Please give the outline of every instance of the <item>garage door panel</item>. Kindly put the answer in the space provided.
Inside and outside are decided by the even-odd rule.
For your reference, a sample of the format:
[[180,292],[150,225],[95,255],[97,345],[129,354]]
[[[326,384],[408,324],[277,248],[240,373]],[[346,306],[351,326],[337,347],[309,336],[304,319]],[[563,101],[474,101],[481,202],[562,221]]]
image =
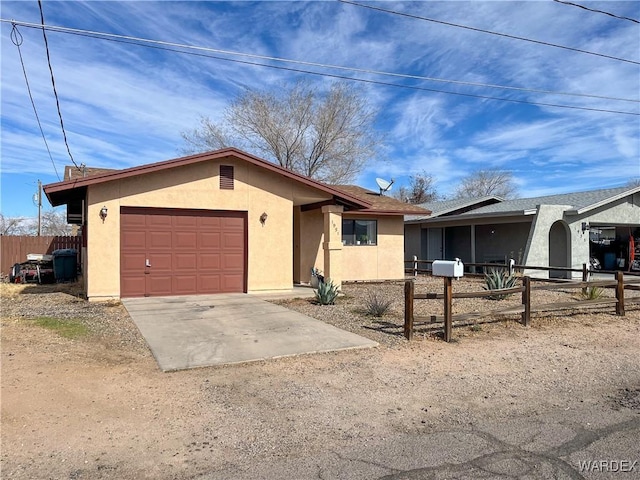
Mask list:
[[173,270],[178,271],[190,270],[195,272],[198,266],[198,257],[196,253],[180,253],[178,254],[174,254],[173,259]]
[[150,265],[149,270],[149,274],[152,274],[156,272],[163,272],[161,273],[171,272],[173,268],[172,261],[172,254],[169,250],[169,252],[157,252],[159,253],[150,252],[147,257]]
[[199,268],[202,270],[218,270],[222,267],[221,257],[221,253],[200,253],[199,258]]
[[244,241],[244,235],[240,232],[226,232],[226,231],[222,233],[222,243],[221,247],[224,249],[234,249],[238,250],[243,249]]
[[179,231],[173,233],[174,236],[173,240],[173,244],[174,248],[195,249],[198,247],[198,233],[195,231]]
[[244,262],[244,258],[242,254],[227,254],[222,257],[222,269],[225,271],[229,271],[235,273],[243,271]]
[[129,231],[124,235],[122,237],[122,248],[129,249],[144,249],[146,244],[146,233],[143,229],[142,231]]
[[202,248],[213,249],[217,249],[221,248],[222,243],[221,236],[221,232],[199,232],[198,237],[198,247],[202,249]]
[[[158,209],[139,207],[123,207],[121,217],[121,293],[122,297],[131,296],[184,295],[204,293],[246,292],[246,212],[224,212],[200,210]],[[150,266],[145,266],[148,258]]]
[[190,229],[195,229],[198,225],[198,221],[200,217],[196,216],[188,215],[173,216],[173,225],[175,228]]
[[228,293],[221,289],[221,274],[206,274],[204,275],[198,275],[198,289],[199,293]]
[[173,287],[174,294],[179,295],[186,295],[191,294],[197,291],[198,280],[198,276],[194,274],[188,275],[173,275]]
[[244,277],[242,274],[232,275],[227,274],[221,277],[221,291],[228,293],[236,292],[243,287],[244,281]]
[[145,265],[145,253],[128,253],[121,256],[121,269],[122,273],[126,273],[140,271],[144,271]]
[[135,277],[127,276],[121,276],[121,292],[127,292],[127,296],[134,297],[140,297],[145,295],[145,280],[144,276],[133,276]]
[[172,283],[172,275],[154,275],[150,274],[145,277],[147,277],[147,290],[149,296],[168,296],[173,294]]
[[173,221],[173,215],[165,214],[152,214],[150,215],[145,215],[145,224],[152,229],[156,228],[160,228],[166,230],[171,230]]
[[160,231],[154,230],[147,233],[147,237],[146,241],[147,248],[156,249],[167,249],[170,251],[172,248],[172,231]]
[[202,229],[207,229],[220,230],[222,227],[222,217],[216,216],[207,216],[205,217],[201,217],[199,224]]

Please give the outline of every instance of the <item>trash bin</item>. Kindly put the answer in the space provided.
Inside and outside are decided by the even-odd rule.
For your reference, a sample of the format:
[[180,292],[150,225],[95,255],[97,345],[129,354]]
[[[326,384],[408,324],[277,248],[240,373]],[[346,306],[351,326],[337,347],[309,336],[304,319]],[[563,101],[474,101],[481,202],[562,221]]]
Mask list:
[[54,275],[57,282],[66,282],[75,281],[77,277],[77,249],[60,249],[53,252],[53,261]]

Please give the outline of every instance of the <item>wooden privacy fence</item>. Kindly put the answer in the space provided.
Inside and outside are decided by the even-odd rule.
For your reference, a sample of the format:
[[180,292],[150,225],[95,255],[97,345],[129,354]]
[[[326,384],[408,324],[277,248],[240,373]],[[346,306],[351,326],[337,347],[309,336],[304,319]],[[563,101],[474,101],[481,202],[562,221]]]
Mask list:
[[8,236],[2,235],[0,238],[0,274],[4,275],[8,275],[12,266],[16,263],[21,263],[26,261],[27,254],[52,254],[54,250],[63,249],[76,249],[78,252],[78,265],[81,265],[82,237],[76,236]]
[[[625,312],[625,289],[637,290],[640,285],[640,279],[625,279],[623,272],[616,272],[616,280],[578,281],[566,281],[559,283],[532,286],[531,278],[527,276],[522,277],[522,286],[506,289],[486,290],[475,292],[465,292],[453,293],[452,277],[444,277],[444,290],[443,294],[433,293],[415,293],[415,283],[412,279],[405,281],[405,298],[404,331],[405,337],[410,341],[413,337],[415,325],[420,324],[444,323],[444,341],[449,342],[452,337],[452,329],[454,321],[458,322],[456,326],[462,326],[476,323],[475,320],[481,318],[520,314],[522,325],[529,326],[532,313],[539,312],[556,311],[595,306],[615,305],[617,315],[623,316]],[[557,290],[569,288],[596,288],[615,288],[615,298],[601,298],[578,301],[531,305],[532,291],[539,290]],[[522,297],[521,305],[507,307],[503,309],[459,314],[454,315],[452,310],[454,298],[480,298],[501,295],[507,295],[521,293]],[[414,301],[423,299],[444,299],[444,315],[440,316],[416,317],[414,313]],[[640,296],[628,298],[626,303],[640,303]]]

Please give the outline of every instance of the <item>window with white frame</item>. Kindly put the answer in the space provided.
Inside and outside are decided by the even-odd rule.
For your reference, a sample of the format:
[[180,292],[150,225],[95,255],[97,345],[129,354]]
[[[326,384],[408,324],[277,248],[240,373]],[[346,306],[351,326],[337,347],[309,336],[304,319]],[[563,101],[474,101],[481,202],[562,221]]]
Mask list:
[[344,219],[342,221],[342,241],[343,245],[377,245],[377,220]]

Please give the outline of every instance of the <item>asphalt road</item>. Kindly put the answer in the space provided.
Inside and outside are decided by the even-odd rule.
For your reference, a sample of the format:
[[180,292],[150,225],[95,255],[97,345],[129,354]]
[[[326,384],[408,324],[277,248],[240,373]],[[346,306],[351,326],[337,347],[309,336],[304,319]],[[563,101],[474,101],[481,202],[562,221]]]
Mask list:
[[489,421],[475,421],[466,425],[454,425],[430,431],[400,433],[371,442],[354,444],[337,448],[327,445],[326,450],[311,456],[292,458],[256,458],[235,466],[201,476],[197,480],[232,479],[385,479],[392,480],[479,479],[640,479],[640,390],[631,393],[625,405],[614,399],[597,405],[585,405],[577,398],[575,403],[563,409]]

